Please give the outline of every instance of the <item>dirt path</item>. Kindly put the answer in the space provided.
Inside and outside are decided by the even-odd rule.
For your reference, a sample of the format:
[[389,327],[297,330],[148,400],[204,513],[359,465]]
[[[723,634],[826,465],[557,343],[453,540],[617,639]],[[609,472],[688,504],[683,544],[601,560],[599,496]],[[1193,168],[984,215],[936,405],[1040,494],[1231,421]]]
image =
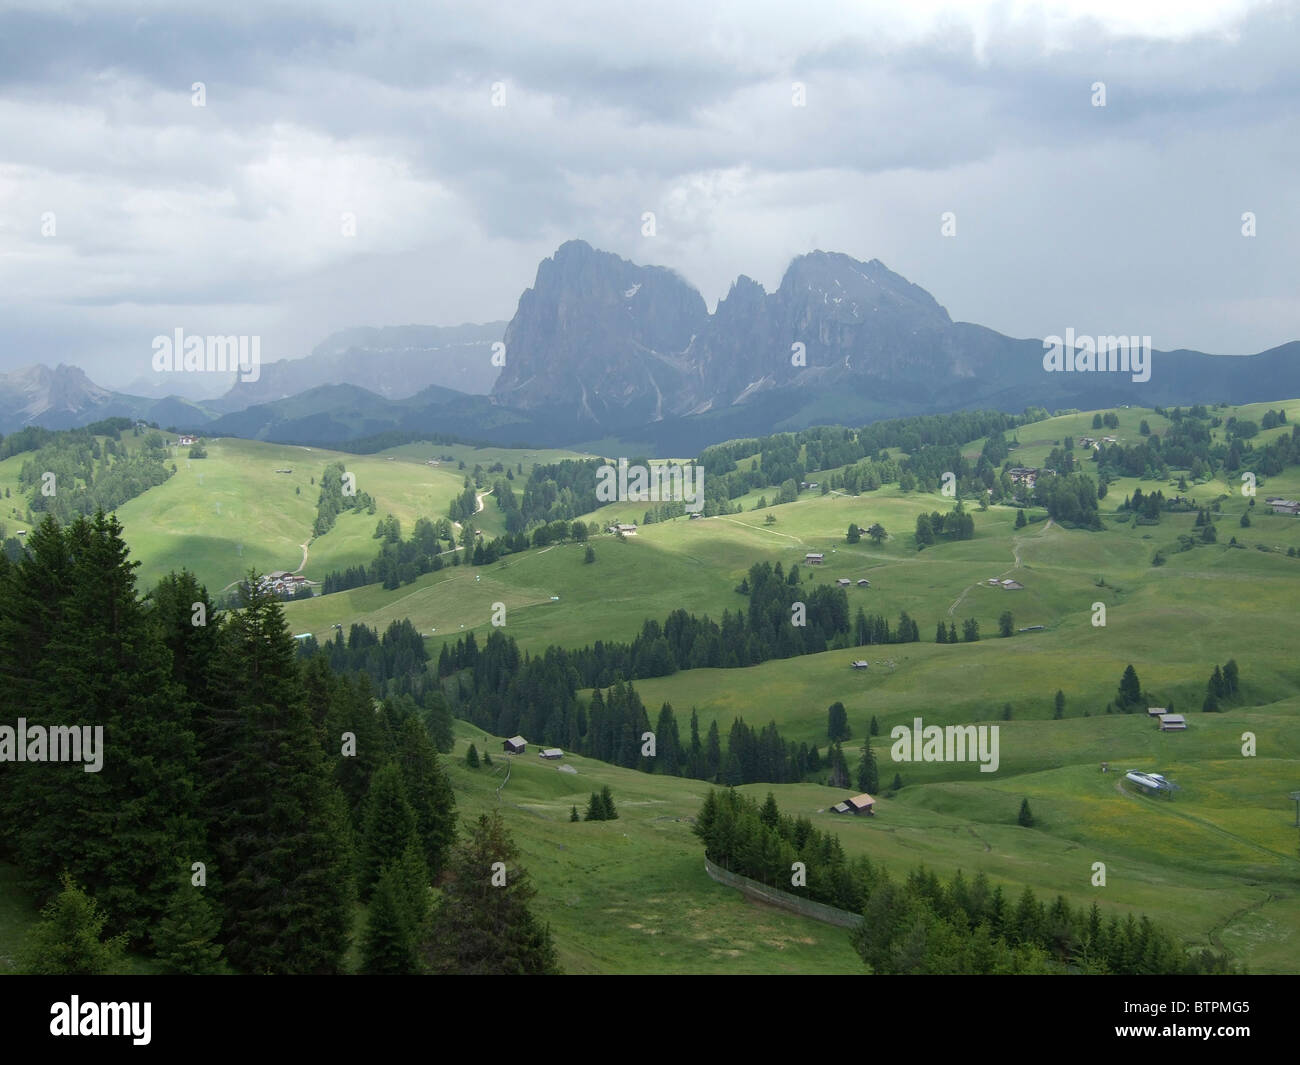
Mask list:
[[803,540],[795,536],[778,532],[773,529],[761,526],[752,525],[726,516],[718,516],[722,519],[744,527],[790,539],[801,545],[806,544]]
[[306,542],[298,546],[302,547],[303,555],[300,565],[297,570],[293,571],[296,573],[301,573],[305,568],[308,559],[309,549],[309,543]]
[[[998,577],[1002,578],[1023,566],[1021,552],[1025,535],[1015,535],[1012,540],[1014,564],[1012,568],[998,575]],[[972,589],[982,582],[977,582],[965,588],[961,594],[948,609],[947,613],[951,618]],[[1033,538],[1040,539],[1045,536],[1054,523],[1049,518],[1044,526]]]

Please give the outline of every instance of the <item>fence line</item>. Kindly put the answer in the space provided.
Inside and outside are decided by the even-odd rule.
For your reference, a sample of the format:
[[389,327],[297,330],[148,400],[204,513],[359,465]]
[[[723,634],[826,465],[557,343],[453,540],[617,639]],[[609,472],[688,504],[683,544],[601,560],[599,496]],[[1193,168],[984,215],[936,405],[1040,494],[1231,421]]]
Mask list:
[[816,902],[764,884],[721,867],[705,858],[706,872],[714,881],[737,889],[746,895],[821,922],[847,928],[855,927],[863,922],[863,917],[859,914]]

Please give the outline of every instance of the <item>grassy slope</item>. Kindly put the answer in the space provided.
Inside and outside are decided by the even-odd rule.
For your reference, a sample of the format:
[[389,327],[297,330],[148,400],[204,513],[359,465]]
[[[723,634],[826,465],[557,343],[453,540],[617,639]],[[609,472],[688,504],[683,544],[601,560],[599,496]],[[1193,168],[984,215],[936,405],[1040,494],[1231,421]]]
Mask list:
[[[1193,515],[1166,515],[1155,528],[1116,524],[1100,535],[1037,523],[1016,532],[1010,507],[975,513],[976,539],[915,552],[910,535],[918,511],[949,509],[951,501],[884,490],[855,498],[810,496],[770,511],[778,521],[765,527],[762,512],[649,526],[625,542],[597,537],[594,566],[572,544],[510,557],[491,567],[447,569],[394,592],[364,588],[287,608],[292,630],[326,632],[333,621],[376,624],[408,616],[437,643],[467,627],[486,635],[492,602],[508,604],[508,632],[529,649],[633,637],[647,615],[662,619],[675,606],[715,616],[746,606],[733,587],[754,561],[801,562],[805,551],[825,550],[829,564],[805,578],[870,577],[871,590],[850,589],[850,604],[894,618],[905,608],[919,621],[922,643],[869,648],[870,673],[849,671],[855,648],[737,671],[703,670],[636,684],[654,715],[661,701],[672,701],[683,727],[694,705],[703,723],[776,720],[788,738],[825,744],[825,707],[842,698],[857,738],[874,713],[884,733],[875,744],[885,782],[900,770],[907,786],[871,820],[833,821],[849,850],[867,852],[902,871],[922,861],[943,873],[984,869],[995,881],[1121,912],[1132,906],[1169,923],[1191,941],[1223,943],[1258,972],[1295,971],[1300,925],[1292,803],[1300,757],[1300,675],[1288,637],[1300,566],[1284,549],[1300,545],[1300,521],[1262,513],[1264,494],[1300,495],[1295,471],[1262,485],[1251,529],[1237,526],[1246,503],[1236,484],[1210,483],[1189,490],[1204,505],[1223,495],[1219,544],[1170,555],[1167,566],[1151,568],[1151,554],[1192,529]],[[707,879],[688,825],[705,787],[698,782],[656,778],[573,757],[578,779],[531,758],[519,760],[502,805],[540,890],[537,908],[554,926],[569,971],[859,971],[838,931],[748,903]],[[1001,770],[983,775],[972,765],[890,763],[888,730],[919,715],[929,723],[994,721],[1008,701],[1015,720],[1001,723]],[[422,460],[449,449],[425,445],[389,464],[383,456],[344,457],[385,509],[421,506],[417,485],[434,473]],[[1161,735],[1143,718],[1102,713],[1129,661],[1157,700],[1190,714],[1187,733]],[[1239,661],[1249,708],[1212,716],[1198,713],[1208,671],[1230,656]],[[1017,461],[1038,465],[1063,435],[1094,435],[1089,412],[1023,428]],[[1165,772],[1184,788],[1171,803],[1117,791],[1121,772],[1099,773],[1100,763]],[[177,563],[153,557],[199,519],[174,516],[157,543],[139,521],[126,525],[133,547],[157,572]],[[612,824],[567,824],[568,808],[608,782],[624,815]],[[246,527],[265,521],[266,568],[295,568],[302,536],[254,513]],[[485,769],[473,774],[457,761],[452,769],[463,814],[474,814],[497,801]],[[298,464],[304,450],[223,441],[235,466]],[[784,809],[815,814],[840,793],[809,784],[771,787]],[[934,621],[978,617],[985,638],[976,644],[934,645]],[[884,545],[843,543],[847,523],[880,521],[892,534]],[[266,512],[279,475],[261,473],[258,493],[236,478],[229,490]],[[310,526],[316,494],[279,500],[285,525]],[[997,618],[1003,609],[1048,631],[996,639]],[[1114,436],[1134,440],[1143,414],[1158,433],[1166,423],[1148,412],[1125,410]],[[374,518],[366,517],[348,549],[370,558]],[[1137,487],[1173,489],[1170,485],[1132,480],[1112,486],[1104,511]],[[1041,826],[1031,831],[1014,824],[1021,797],[1029,797]],[[980,583],[1013,572],[1026,588],[1010,593]],[[169,484],[127,505],[152,514]],[[1050,721],[1052,692],[1067,693],[1066,721]],[[1259,757],[1241,757],[1241,734],[1256,733]],[[1107,863],[1108,886],[1091,887],[1092,862]],[[1097,601],[1107,604],[1107,626],[1090,624]],[[478,732],[459,726],[458,754]],[[448,500],[464,474],[448,471]],[[1258,420],[1268,403],[1236,412]],[[314,452],[318,468],[336,456]],[[1250,547],[1227,549],[1232,534]]]

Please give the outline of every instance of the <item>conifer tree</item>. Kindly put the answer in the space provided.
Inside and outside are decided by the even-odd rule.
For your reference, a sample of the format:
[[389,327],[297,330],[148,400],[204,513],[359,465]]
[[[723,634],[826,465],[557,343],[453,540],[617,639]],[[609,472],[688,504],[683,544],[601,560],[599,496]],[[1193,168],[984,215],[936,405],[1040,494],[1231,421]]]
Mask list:
[[1139,704],[1142,698],[1140,681],[1133,666],[1129,664],[1124,671],[1119,688],[1119,705],[1126,710]]
[[410,919],[400,864],[386,865],[373,891],[362,943],[361,973],[369,975],[408,975],[420,972],[419,947]]
[[[517,864],[518,850],[509,836],[499,812],[482,815],[453,851],[441,897],[423,953],[431,972],[443,974],[558,974],[560,970],[549,927],[541,924],[528,907],[535,893],[524,870]],[[499,883],[503,865],[505,884]]]
[[599,793],[593,791],[590,796],[584,819],[587,821],[601,821],[606,819],[603,802]]
[[1034,823],[1034,819],[1026,797],[1022,801],[1017,820],[1019,825],[1023,827],[1033,827]]
[[466,766],[472,769],[478,769],[480,764],[479,757],[475,744],[471,743],[467,752],[466,759]]
[[207,895],[205,888],[193,885],[188,870],[183,868],[175,878],[176,888],[171,900],[153,935],[154,953],[168,972],[186,975],[206,975],[226,972],[221,947],[217,940],[221,925],[219,913]]
[[435,878],[440,873],[455,837],[456,807],[454,793],[427,730],[417,717],[411,715],[400,725],[397,752],[397,763],[401,769],[407,797],[415,816],[416,829],[429,874]]
[[581,819],[575,804],[571,807],[570,822],[579,822]]
[[828,725],[827,732],[829,739],[833,742],[839,742],[850,738],[851,732],[847,720],[846,708],[842,702],[837,701],[828,707]]
[[845,759],[839,744],[837,743],[831,749],[829,753],[830,774],[828,786],[846,789],[849,785],[850,779]]
[[368,898],[384,867],[398,862],[403,852],[413,841],[420,844],[416,829],[416,816],[409,802],[401,770],[395,763],[388,763],[375,774],[367,801],[359,851],[358,884],[363,901]]
[[1062,690],[1058,689],[1054,697],[1054,712],[1053,717],[1058,720],[1063,718],[1065,705],[1065,697]]
[[1230,696],[1238,693],[1239,689],[1239,668],[1234,659],[1231,659],[1224,665],[1222,673],[1225,687],[1225,694]]
[[295,660],[295,647],[279,604],[270,592],[260,589],[254,573],[240,591],[241,606],[225,628],[223,693],[236,711],[236,726],[228,738],[211,799],[215,813],[212,835],[222,877],[223,926],[228,960],[239,971],[262,973],[336,973],[350,936],[352,898],[352,835],[345,803],[324,762]]
[[879,725],[876,716],[872,714],[869,727],[869,735],[874,736],[879,735]]
[[604,820],[613,820],[619,818],[613,801],[611,791],[608,785],[602,786],[600,797],[600,803]]
[[61,876],[62,890],[41,910],[41,919],[32,928],[17,958],[19,971],[36,975],[86,976],[122,973],[125,965],[125,936],[121,935],[106,939],[102,938],[107,916],[90,896],[76,886],[69,873]]
[[857,776],[858,787],[862,792],[873,793],[877,792],[879,788],[878,768],[869,739],[862,746],[862,754]]

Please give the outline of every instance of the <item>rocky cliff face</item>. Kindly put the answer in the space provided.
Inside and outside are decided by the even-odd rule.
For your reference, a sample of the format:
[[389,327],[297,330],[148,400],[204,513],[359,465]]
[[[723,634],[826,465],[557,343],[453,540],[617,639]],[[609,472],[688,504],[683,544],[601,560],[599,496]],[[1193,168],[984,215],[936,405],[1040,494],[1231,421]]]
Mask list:
[[6,374],[0,374],[0,423],[10,432],[15,427],[31,423],[60,427],[81,424],[83,419],[92,420],[113,397],[113,393],[93,383],[82,370],[76,367],[61,364],[53,369],[43,365],[34,365]]
[[998,344],[974,343],[929,294],[874,260],[864,263],[842,254],[817,251],[794,259],[776,291],[769,293],[747,276],[740,276],[711,316],[699,294],[669,270],[642,267],[574,240],[540,265],[535,286],[525,292],[506,332],[507,364],[493,392],[494,403],[521,410],[561,409],[581,422],[612,429],[742,405],[773,391],[870,390],[914,399],[941,384],[947,388],[995,366]]
[[643,267],[573,240],[540,264],[534,286],[523,294],[505,334],[506,364],[493,390],[494,402],[520,410],[564,410],[579,420],[601,426],[652,422],[676,411],[690,385],[691,365],[686,353],[695,335],[708,324],[709,316],[702,296],[667,268]]

